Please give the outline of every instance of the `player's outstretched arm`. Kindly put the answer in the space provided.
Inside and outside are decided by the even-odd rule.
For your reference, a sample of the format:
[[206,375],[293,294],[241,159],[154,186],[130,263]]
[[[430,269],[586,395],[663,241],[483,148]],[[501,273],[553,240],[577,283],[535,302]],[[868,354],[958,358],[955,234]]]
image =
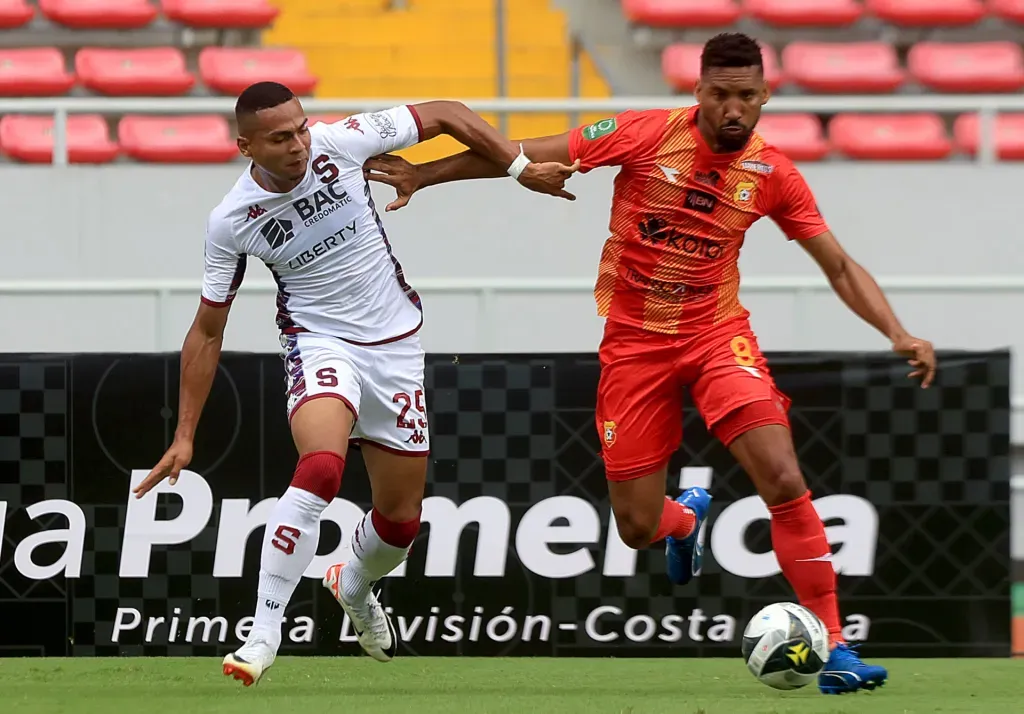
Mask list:
[[890,339],[894,351],[906,357],[913,370],[908,376],[922,379],[922,387],[927,388],[934,380],[936,369],[936,357],[931,342],[911,336],[902,326],[880,287],[868,271],[850,257],[829,230],[818,236],[801,241],[801,245],[814,259],[822,269],[836,293],[851,310]]
[[[386,211],[393,211],[406,205],[414,193],[429,186],[465,180],[506,177],[508,173],[506,166],[476,151],[471,150],[416,166],[398,156],[386,155],[372,158],[365,163],[366,178],[395,187],[397,198],[386,207]],[[514,143],[517,147],[521,144],[523,154],[531,159],[538,181],[553,190],[542,192],[575,201],[575,196],[563,188],[566,180],[580,168],[580,161],[571,162],[569,146],[569,133],[559,135],[526,139]]]
[[172,444],[158,464],[133,491],[137,498],[142,497],[165,478],[170,477],[170,485],[175,484],[180,471],[190,463],[192,456],[192,447],[195,431],[204,405],[210,391],[220,357],[224,333],[230,306],[217,307],[201,303],[183,344],[181,355],[179,405],[177,426]]

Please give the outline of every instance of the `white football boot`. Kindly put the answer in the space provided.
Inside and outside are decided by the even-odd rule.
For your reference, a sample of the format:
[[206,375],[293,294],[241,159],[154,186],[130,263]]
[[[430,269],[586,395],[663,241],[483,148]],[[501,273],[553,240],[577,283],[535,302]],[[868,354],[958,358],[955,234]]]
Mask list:
[[359,643],[363,650],[374,659],[381,662],[389,662],[396,656],[398,646],[396,632],[390,617],[384,611],[372,589],[363,602],[351,603],[344,598],[341,575],[345,563],[333,565],[328,569],[323,580],[323,586],[330,591],[348,616]]
[[253,633],[243,646],[236,651],[227,655],[223,661],[223,674],[240,681],[247,687],[256,684],[273,664],[276,658],[276,648],[265,635]]

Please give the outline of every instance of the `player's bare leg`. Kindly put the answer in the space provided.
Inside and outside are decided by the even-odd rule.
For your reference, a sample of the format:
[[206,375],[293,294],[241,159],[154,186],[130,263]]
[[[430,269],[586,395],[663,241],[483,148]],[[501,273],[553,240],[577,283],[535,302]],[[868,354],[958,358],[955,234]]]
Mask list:
[[667,464],[654,472],[644,476],[622,480],[613,478],[609,480],[609,495],[620,539],[630,548],[641,549],[663,540],[666,544],[667,572],[670,579],[677,584],[685,584],[700,571],[703,552],[698,540],[700,527],[707,516],[711,496],[702,488],[691,488],[674,501],[665,495]]
[[316,554],[319,538],[320,516],[339,491],[354,415],[344,401],[330,397],[313,399],[299,405],[292,414],[291,427],[299,458],[290,486],[275,506],[268,521],[263,543],[255,619],[250,635],[240,649],[226,656],[223,662],[223,672],[249,686],[257,682],[273,663],[280,645],[282,619],[294,591]]
[[390,661],[397,652],[398,639],[392,621],[383,611],[373,590],[376,582],[404,562],[419,531],[422,500],[426,482],[427,460],[425,455],[397,453],[364,441],[362,445],[363,456],[371,482],[373,508],[357,525],[352,541],[353,558],[347,563],[332,565],[325,576],[323,585],[329,589],[348,615],[361,646],[373,658],[383,662]]
[[842,693],[881,686],[888,677],[885,668],[866,665],[846,646],[842,636],[836,585],[836,577],[823,524],[810,499],[811,495],[799,467],[790,430],[782,425],[770,424],[747,430],[730,443],[730,451],[749,475],[771,514],[771,534],[773,547],[783,573],[793,588],[800,603],[817,614],[829,631],[833,653],[820,678],[819,687],[825,693]]

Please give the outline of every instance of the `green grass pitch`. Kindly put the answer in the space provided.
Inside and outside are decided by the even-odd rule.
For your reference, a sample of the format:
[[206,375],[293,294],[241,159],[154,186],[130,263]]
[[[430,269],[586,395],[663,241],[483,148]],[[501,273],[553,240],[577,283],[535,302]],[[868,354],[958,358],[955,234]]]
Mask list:
[[738,659],[400,658],[386,665],[361,657],[315,658],[281,657],[257,687],[246,688],[220,674],[220,660],[203,658],[47,659],[0,659],[0,711],[10,714],[262,714],[314,714],[318,712],[430,714],[474,713],[559,714],[699,714],[837,714],[846,712],[868,714],[997,714],[1024,711],[1024,660],[878,660],[890,669],[891,682],[878,691],[827,697],[811,687],[792,692],[777,692],[755,682]]

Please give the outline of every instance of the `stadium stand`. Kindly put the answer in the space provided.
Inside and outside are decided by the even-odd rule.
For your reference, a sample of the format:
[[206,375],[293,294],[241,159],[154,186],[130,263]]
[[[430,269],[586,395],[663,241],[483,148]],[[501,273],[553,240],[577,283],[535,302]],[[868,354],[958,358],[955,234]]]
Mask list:
[[[413,98],[604,98],[612,95],[612,66],[598,66],[593,45],[573,24],[568,2],[533,0],[151,0],[0,0],[0,97],[108,96],[113,97],[232,96],[253,80],[278,79],[306,97],[368,97],[397,101]],[[768,78],[776,95],[909,95],[925,93],[1009,93],[1024,90],[1024,0],[621,0],[619,21],[626,32],[653,34],[665,94],[687,103],[698,74],[702,39],[725,28],[737,27],[762,38]],[[807,112],[788,116],[766,113],[761,130],[801,160],[903,158],[916,160],[971,156],[977,151],[977,118],[952,114],[849,117]],[[224,161],[224,131],[234,133],[229,119],[209,117],[120,117],[113,112],[96,116],[107,123],[106,141],[122,148],[111,154],[92,117],[81,117],[69,139],[73,160]],[[560,112],[486,117],[513,137],[556,133],[603,117]],[[47,124],[12,117],[0,151],[9,159],[35,161],[51,135]],[[1020,116],[1000,116],[997,138],[1001,158],[1018,158]],[[412,160],[429,160],[461,149],[456,142],[443,138],[404,152]],[[642,57],[653,41],[636,37],[623,51]],[[181,148],[194,141],[199,159],[188,159]],[[901,137],[912,129],[925,132],[905,142]],[[850,137],[851,127],[864,127],[864,137]],[[619,75],[618,93],[630,93]]]

